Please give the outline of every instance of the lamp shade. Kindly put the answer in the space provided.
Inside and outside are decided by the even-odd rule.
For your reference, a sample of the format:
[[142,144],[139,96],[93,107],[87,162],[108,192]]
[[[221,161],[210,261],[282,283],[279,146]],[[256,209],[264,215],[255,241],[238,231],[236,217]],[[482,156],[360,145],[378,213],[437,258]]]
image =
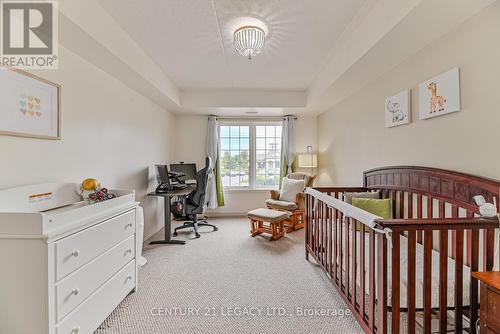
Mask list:
[[317,154],[310,153],[306,153],[304,154],[299,154],[298,157],[298,167],[301,168],[316,168],[317,166]]

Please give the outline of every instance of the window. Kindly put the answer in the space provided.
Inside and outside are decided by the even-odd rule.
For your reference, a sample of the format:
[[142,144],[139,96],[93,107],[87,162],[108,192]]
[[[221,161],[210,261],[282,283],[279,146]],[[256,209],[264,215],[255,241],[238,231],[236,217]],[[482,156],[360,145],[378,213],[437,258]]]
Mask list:
[[221,175],[223,186],[229,188],[277,188],[279,184],[281,149],[281,136],[282,128],[281,123],[245,123],[224,123],[219,126],[220,149],[221,165]]
[[224,187],[236,187],[249,186],[250,164],[250,127],[247,125],[232,125],[230,126],[220,126],[220,146],[221,168],[221,175]]

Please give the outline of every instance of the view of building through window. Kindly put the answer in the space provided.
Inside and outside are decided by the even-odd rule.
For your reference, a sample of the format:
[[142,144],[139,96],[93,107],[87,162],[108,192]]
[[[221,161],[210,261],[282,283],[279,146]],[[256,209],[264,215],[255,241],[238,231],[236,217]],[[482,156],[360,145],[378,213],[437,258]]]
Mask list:
[[224,187],[236,186],[249,186],[250,162],[250,126],[246,125],[244,126],[233,125],[229,126],[220,126],[220,141],[221,175]]
[[280,123],[268,124],[257,123],[255,124],[225,124],[220,126],[220,148],[221,176],[224,187],[265,187],[276,188],[279,183],[281,148],[281,135],[282,127]]
[[262,186],[276,186],[279,184],[281,149],[281,135],[282,125],[256,125],[256,173],[255,184],[257,187]]

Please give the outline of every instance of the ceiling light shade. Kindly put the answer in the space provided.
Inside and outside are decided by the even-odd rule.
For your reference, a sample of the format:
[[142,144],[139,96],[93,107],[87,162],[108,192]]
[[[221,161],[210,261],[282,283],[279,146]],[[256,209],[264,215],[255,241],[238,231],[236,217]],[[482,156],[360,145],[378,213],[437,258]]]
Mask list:
[[256,55],[260,54],[263,50],[264,43],[265,39],[265,34],[264,30],[256,26],[245,26],[236,30],[233,35],[234,41],[235,50],[241,55],[247,57],[250,59]]

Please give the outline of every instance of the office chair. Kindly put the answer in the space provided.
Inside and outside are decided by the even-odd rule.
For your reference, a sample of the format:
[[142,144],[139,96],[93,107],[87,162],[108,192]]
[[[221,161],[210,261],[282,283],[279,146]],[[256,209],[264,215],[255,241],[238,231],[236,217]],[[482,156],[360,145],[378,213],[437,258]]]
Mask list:
[[213,228],[213,231],[217,231],[218,227],[209,223],[205,220],[198,221],[197,214],[202,214],[205,202],[205,196],[209,174],[212,170],[211,158],[207,157],[205,168],[197,172],[195,177],[196,181],[196,189],[186,196],[184,203],[183,202],[184,207],[182,211],[179,211],[177,203],[172,206],[172,211],[176,217],[182,215],[189,220],[185,221],[183,225],[175,228],[173,236],[177,236],[177,231],[188,228],[193,228],[197,239],[200,235],[197,230],[201,226],[208,226]]

